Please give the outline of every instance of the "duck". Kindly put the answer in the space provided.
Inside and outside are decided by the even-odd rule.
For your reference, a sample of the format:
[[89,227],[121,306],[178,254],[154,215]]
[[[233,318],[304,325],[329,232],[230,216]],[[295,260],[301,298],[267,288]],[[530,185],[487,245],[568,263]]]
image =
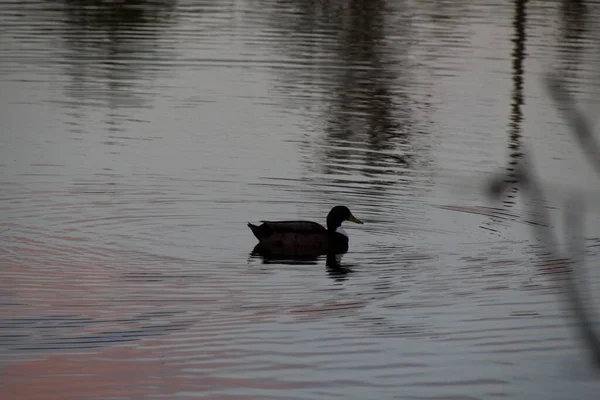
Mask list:
[[338,205],[332,208],[326,218],[326,227],[316,222],[300,220],[274,221],[261,221],[262,225],[247,224],[259,242],[254,249],[253,253],[271,256],[291,256],[295,257],[308,256],[314,257],[325,254],[339,254],[347,252],[349,241],[348,235],[341,226],[343,222],[348,221],[359,224],[364,223],[354,216],[347,206]]

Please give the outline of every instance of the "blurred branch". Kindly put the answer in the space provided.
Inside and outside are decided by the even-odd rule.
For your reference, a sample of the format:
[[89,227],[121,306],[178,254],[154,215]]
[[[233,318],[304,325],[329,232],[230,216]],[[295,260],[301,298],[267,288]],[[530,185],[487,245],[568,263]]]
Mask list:
[[591,126],[587,120],[576,107],[576,103],[574,98],[566,89],[560,78],[555,74],[548,74],[545,79],[548,90],[568,124],[571,126],[573,134],[590,162],[595,170],[600,176],[600,147],[593,134]]
[[[569,200],[565,206],[564,214],[569,257],[562,256],[558,249],[558,244],[550,223],[550,216],[544,205],[543,193],[534,172],[531,157],[527,152],[523,152],[523,161],[515,173],[516,184],[522,187],[524,194],[529,200],[528,204],[535,221],[531,224],[534,234],[543,245],[546,252],[555,260],[569,259],[570,261],[563,280],[567,303],[575,315],[579,331],[591,353],[591,357],[595,367],[600,368],[600,338],[593,328],[580,291],[575,280],[575,273],[583,270],[585,265],[583,227],[583,203],[580,198],[574,195]],[[545,78],[548,90],[562,112],[574,135],[593,166],[600,176],[600,148],[586,119],[576,108],[574,99],[557,76],[549,75]],[[497,176],[492,181],[488,191],[495,197],[499,197],[510,187],[504,176]]]

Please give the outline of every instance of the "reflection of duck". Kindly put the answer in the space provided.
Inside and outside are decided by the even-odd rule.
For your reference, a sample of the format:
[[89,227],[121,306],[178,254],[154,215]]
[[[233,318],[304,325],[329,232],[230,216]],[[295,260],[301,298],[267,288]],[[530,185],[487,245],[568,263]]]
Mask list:
[[349,238],[340,225],[345,221],[349,221],[361,224],[364,223],[354,216],[346,206],[337,206],[332,208],[327,217],[327,228],[315,222],[309,221],[264,221],[259,227],[248,222],[248,225],[259,242],[254,251],[263,255],[280,256],[295,256],[308,255],[316,256],[324,254],[333,254],[345,253],[348,249]]
[[[305,265],[314,265],[318,264],[319,255],[302,255],[298,256],[282,255],[276,255],[270,254],[264,251],[261,252],[260,245],[259,243],[252,251],[250,254],[250,258],[261,258],[263,264]],[[329,277],[336,281],[341,282],[347,280],[347,274],[354,272],[350,267],[340,265],[343,254],[326,253],[326,270]]]

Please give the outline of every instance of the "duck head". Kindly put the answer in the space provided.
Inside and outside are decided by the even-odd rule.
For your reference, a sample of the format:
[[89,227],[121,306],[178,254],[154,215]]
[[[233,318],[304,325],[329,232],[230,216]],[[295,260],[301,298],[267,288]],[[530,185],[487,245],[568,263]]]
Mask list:
[[327,229],[330,231],[336,231],[337,227],[338,229],[344,221],[349,221],[360,224],[364,224],[359,219],[353,216],[348,207],[344,206],[336,206],[332,208],[327,217]]

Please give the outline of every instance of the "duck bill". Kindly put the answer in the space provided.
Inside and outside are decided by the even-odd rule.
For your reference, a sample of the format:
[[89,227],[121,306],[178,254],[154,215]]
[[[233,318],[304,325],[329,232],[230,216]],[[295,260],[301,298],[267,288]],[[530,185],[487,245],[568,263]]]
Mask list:
[[357,218],[352,215],[351,214],[348,218],[348,222],[349,221],[359,224],[363,224],[363,222]]

